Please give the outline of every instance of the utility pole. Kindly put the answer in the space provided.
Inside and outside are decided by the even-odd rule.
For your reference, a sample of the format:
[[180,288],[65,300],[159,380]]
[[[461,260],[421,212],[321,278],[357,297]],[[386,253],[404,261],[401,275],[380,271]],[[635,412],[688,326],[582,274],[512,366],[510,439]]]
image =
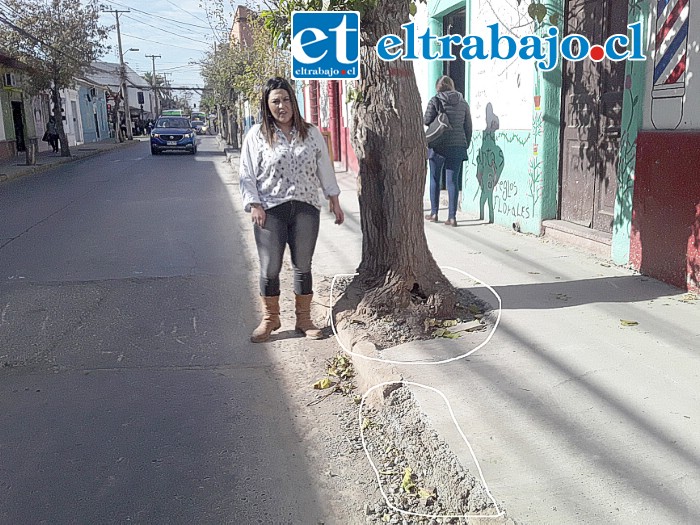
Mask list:
[[168,79],[168,75],[172,76],[172,72],[165,72],[161,75],[163,76],[163,81],[164,85],[166,88],[169,95],[170,104],[169,109],[172,109],[172,104],[174,101],[174,96],[171,90],[170,91],[171,85],[171,84]]
[[[125,119],[127,130],[127,136],[128,140],[133,140],[132,126],[131,122],[129,101],[128,94],[128,88],[126,82],[126,71],[123,57],[121,37],[120,31],[119,18],[119,13],[127,13],[131,10],[110,10],[104,9],[101,11],[106,12],[115,13],[116,17],[116,26],[118,38],[118,48],[120,60],[120,77],[121,85],[125,106]],[[116,130],[118,127],[120,123],[115,123]]]
[[156,102],[155,115],[157,118],[160,114],[159,105],[159,100],[157,84],[156,80],[155,59],[158,58],[163,58],[159,55],[145,55],[145,57],[152,58],[152,78],[155,95]]

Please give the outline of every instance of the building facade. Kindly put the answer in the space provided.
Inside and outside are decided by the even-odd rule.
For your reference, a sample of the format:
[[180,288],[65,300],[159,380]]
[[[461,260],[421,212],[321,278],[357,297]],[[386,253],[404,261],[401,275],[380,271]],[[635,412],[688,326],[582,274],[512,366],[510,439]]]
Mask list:
[[430,1],[416,17],[417,35],[429,27],[434,35],[471,34],[489,38],[488,25],[499,23],[502,31],[519,38],[528,34],[544,35],[549,27],[556,26],[562,34],[583,33],[594,43],[602,43],[612,34],[628,34],[628,25],[638,23],[646,61],[560,61],[552,71],[540,72],[532,59],[421,61],[415,64],[419,81],[424,107],[435,92],[435,83],[442,74],[451,76],[470,104],[475,131],[462,172],[462,210],[523,233],[573,236],[617,264],[634,266],[644,273],[689,290],[698,290],[700,273],[700,177],[694,174],[700,134],[700,85],[692,81],[700,52],[691,42],[700,29],[700,12],[691,11],[687,1],[586,0],[553,1],[539,4],[546,14],[536,22],[528,13],[529,4],[500,4],[442,0]]
[[0,52],[0,73],[1,77],[0,96],[0,159],[11,158],[27,149],[26,140],[36,141],[37,134],[32,113],[29,97],[25,93],[23,86],[28,68],[20,62]]
[[78,93],[79,109],[81,120],[82,135],[84,143],[96,142],[110,137],[106,101],[106,90],[100,86],[92,84],[88,82],[78,80]]

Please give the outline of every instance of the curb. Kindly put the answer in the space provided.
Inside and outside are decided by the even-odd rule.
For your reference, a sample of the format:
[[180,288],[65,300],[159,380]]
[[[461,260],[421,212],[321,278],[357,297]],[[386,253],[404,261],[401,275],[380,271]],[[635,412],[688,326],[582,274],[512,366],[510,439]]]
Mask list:
[[[358,389],[364,394],[378,384],[391,382],[395,383],[376,390],[366,397],[366,404],[374,408],[383,405],[390,394],[401,386],[399,382],[403,381],[403,377],[393,365],[350,355],[355,371],[355,382]],[[379,352],[374,344],[363,338],[363,334],[358,334],[348,327],[348,322],[341,321],[336,324],[336,331],[342,346],[354,353],[364,357],[379,358]]]
[[117,144],[111,147],[99,148],[92,151],[84,151],[79,154],[77,154],[77,148],[81,147],[89,146],[90,143],[79,146],[75,146],[76,152],[69,157],[51,157],[51,161],[46,163],[29,166],[25,165],[18,165],[14,173],[6,174],[0,173],[0,184],[26,176],[33,175],[44,172],[61,165],[108,153],[119,148],[131,146],[135,144],[139,144],[143,141],[137,140],[133,140]]
[[224,152],[226,156],[226,161],[230,163],[239,158],[240,156],[240,151],[241,150],[230,147],[224,147]]

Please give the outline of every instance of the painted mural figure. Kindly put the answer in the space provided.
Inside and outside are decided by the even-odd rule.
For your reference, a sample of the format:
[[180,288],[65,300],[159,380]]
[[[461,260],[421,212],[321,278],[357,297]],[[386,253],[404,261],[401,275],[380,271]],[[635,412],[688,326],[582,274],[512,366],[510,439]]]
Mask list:
[[489,223],[494,223],[494,211],[493,194],[499,180],[505,164],[503,151],[496,143],[496,131],[499,127],[499,121],[497,116],[493,112],[491,102],[486,106],[486,116],[487,126],[482,136],[482,143],[477,156],[477,166],[476,175],[479,185],[481,193],[479,207],[479,214],[482,221],[485,217],[485,212],[484,207],[488,204],[489,216]]

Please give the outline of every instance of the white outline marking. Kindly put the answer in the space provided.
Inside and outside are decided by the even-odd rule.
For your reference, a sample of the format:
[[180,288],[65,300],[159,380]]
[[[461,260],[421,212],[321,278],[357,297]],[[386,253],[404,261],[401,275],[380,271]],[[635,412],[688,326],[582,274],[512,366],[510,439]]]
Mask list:
[[[494,518],[501,517],[506,513],[500,509],[495,499],[492,495],[485,480],[482,470],[474,452],[468,440],[457,422],[452,408],[446,396],[439,390],[429,386],[418,383],[407,381],[390,381],[381,383],[370,388],[362,397],[359,410],[359,420],[360,434],[364,451],[374,471],[378,481],[381,492],[387,504],[391,509],[401,513],[416,516],[432,518]],[[366,445],[362,424],[363,420],[362,413],[363,408],[366,397],[374,390],[383,386],[391,384],[399,384],[405,386],[416,386],[428,389],[440,395],[446,404],[453,421],[459,433],[466,444],[475,463],[485,491],[491,500],[498,514],[490,515],[479,515],[469,514],[459,515],[427,514],[417,513],[400,509],[391,504],[383,489],[383,484],[378,470],[372,460]]]
[[[359,408],[358,419],[362,444],[364,451],[377,478],[380,490],[389,508],[402,514],[431,518],[444,518],[489,519],[503,517],[506,511],[500,510],[496,501],[489,489],[481,468],[472,447],[458,423],[453,410],[446,396],[438,389],[418,383],[407,381],[390,381],[381,383],[372,387],[362,396]],[[396,384],[421,387],[439,394],[446,404],[453,422],[463,440],[467,446],[476,465],[483,487],[498,513],[493,515],[475,515],[471,514],[459,515],[451,515],[423,514],[399,509],[390,502],[384,491],[381,476],[372,459],[367,448],[362,425],[363,419],[362,412],[366,398],[373,390],[389,384]],[[337,276],[356,276],[358,273],[348,274],[335,274],[330,287],[329,310],[329,317],[334,336],[343,350],[350,355],[371,361],[405,365],[436,365],[452,362],[469,356],[487,344],[493,336],[500,322],[502,311],[502,301],[500,295],[491,286],[468,273],[453,267],[445,266],[439,268],[455,271],[464,275],[476,282],[481,284],[491,291],[498,300],[498,315],[493,328],[486,340],[470,351],[462,355],[439,361],[396,361],[366,356],[353,352],[345,347],[339,338],[332,315],[333,304],[333,290]]]
[[498,312],[496,321],[492,330],[484,341],[473,349],[464,354],[454,357],[437,361],[398,361],[366,356],[353,352],[345,347],[338,336],[332,314],[333,296],[333,290],[337,276],[355,276],[358,274],[338,274],[334,275],[331,285],[330,292],[330,302],[331,308],[329,311],[331,327],[334,334],[339,344],[343,349],[348,354],[372,361],[382,362],[390,364],[415,365],[435,365],[447,363],[468,357],[486,345],[492,338],[500,322],[502,311],[502,301],[499,295],[492,287],[468,273],[453,267],[445,266],[439,268],[456,271],[481,284],[494,294],[498,301]]

